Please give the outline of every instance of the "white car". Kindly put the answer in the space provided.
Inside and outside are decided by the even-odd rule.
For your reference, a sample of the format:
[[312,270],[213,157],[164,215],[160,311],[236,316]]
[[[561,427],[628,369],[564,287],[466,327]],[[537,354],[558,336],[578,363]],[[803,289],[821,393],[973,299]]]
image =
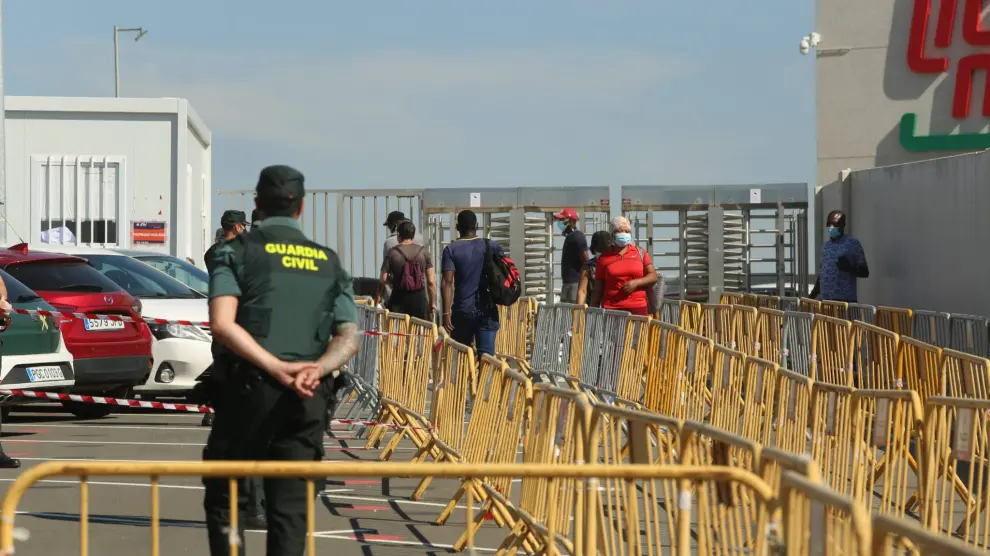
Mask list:
[[[142,315],[150,318],[204,322],[208,321],[208,305],[206,296],[139,260],[108,249],[101,248],[55,244],[31,244],[29,250],[67,254],[83,258],[92,266],[142,302]],[[192,391],[199,376],[212,365],[211,334],[208,326],[149,324],[153,339],[152,350],[154,370],[145,384],[133,389],[143,397],[180,397]]]

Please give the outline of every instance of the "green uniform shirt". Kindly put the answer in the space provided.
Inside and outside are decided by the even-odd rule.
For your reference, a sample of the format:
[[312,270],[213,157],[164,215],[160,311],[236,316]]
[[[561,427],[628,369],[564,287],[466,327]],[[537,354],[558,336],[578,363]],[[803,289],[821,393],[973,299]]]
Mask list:
[[[209,295],[210,299],[223,296],[231,296],[240,297],[242,293],[236,277],[243,274],[244,266],[232,244],[227,242],[223,242],[216,246],[212,262],[213,268],[210,272]],[[338,327],[344,324],[357,322],[357,313],[354,297],[353,285],[348,274],[345,284],[334,302],[333,312],[335,326]],[[270,227],[289,227],[302,232],[302,228],[295,219],[288,217],[270,217],[261,222],[258,227],[263,229]]]

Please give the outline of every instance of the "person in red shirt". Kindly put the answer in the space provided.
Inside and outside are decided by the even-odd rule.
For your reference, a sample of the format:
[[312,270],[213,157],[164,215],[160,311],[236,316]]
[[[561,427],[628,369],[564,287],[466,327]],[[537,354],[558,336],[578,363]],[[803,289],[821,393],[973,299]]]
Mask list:
[[599,256],[596,266],[594,287],[589,305],[602,307],[606,309],[623,310],[636,315],[648,316],[647,291],[658,279],[649,254],[635,245],[632,240],[630,223],[627,218],[619,216],[611,221],[612,246]]

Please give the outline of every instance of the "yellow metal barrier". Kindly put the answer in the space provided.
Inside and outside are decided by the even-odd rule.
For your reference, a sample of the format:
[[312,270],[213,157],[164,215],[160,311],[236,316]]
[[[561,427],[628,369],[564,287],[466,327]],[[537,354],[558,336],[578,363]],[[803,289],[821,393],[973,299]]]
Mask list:
[[784,314],[781,310],[766,308],[759,308],[757,318],[757,331],[754,355],[773,362],[779,365],[783,365],[783,338]]
[[778,296],[766,295],[757,295],[757,308],[765,308],[775,310],[781,310],[781,298]]
[[855,355],[856,385],[861,388],[888,389],[900,389],[904,382],[899,380],[897,369],[897,354],[900,338],[896,333],[856,320],[852,325],[853,351]]
[[908,336],[912,334],[913,320],[913,311],[909,309],[897,308],[891,307],[877,306],[876,320],[877,326],[895,333]]
[[[13,555],[17,508],[28,489],[37,483],[55,477],[80,477],[80,554],[88,556],[88,479],[95,477],[120,476],[146,476],[150,478],[152,556],[160,556],[160,482],[163,477],[231,477],[231,521],[237,521],[237,478],[254,477],[306,478],[310,500],[316,498],[315,480],[330,477],[371,477],[460,478],[466,481],[542,477],[556,480],[567,479],[591,485],[602,479],[633,481],[677,481],[685,485],[702,482],[722,481],[745,486],[750,495],[768,505],[773,502],[771,490],[759,477],[745,471],[731,468],[640,465],[608,466],[604,465],[516,464],[484,464],[480,465],[373,462],[340,462],[330,466],[314,462],[175,462],[162,463],[46,462],[25,471],[8,489],[3,502],[4,519],[0,525],[0,554]],[[597,508],[598,496],[591,496],[574,508],[573,541],[575,554],[585,554],[584,546],[597,546],[596,526],[587,527],[588,508]],[[315,555],[315,504],[309,504],[307,511],[307,555]],[[686,528],[688,533],[677,536],[678,554],[690,554],[690,516],[677,524],[680,531]],[[476,520],[475,499],[468,491],[467,524]],[[232,538],[231,555],[238,555],[237,538]],[[473,536],[469,535],[465,546],[474,548]],[[551,480],[549,489],[557,485]]]
[[724,292],[720,294],[719,304],[726,305],[730,305],[741,304],[743,300],[743,294],[731,292]]
[[[477,392],[473,399],[463,450],[455,450],[433,435],[429,449],[439,448],[439,461],[476,465],[490,463],[515,463],[524,416],[529,404],[532,385],[528,378],[508,368],[505,362],[486,354],[482,357],[478,380]],[[444,524],[452,513],[457,501],[469,491],[479,500],[486,498],[481,481],[465,480],[437,519],[436,524]],[[432,480],[425,477],[410,497],[414,500],[420,499]],[[511,484],[499,482],[494,485],[508,495]]]
[[680,317],[680,327],[685,330],[692,333],[696,333],[700,330],[702,319],[702,305],[696,302],[681,300],[680,303],[681,310]]
[[675,328],[667,334],[664,356],[658,365],[652,366],[647,377],[644,402],[651,410],[680,419],[704,420],[707,413],[706,409],[711,399],[711,394],[708,388],[713,344],[710,339]]
[[827,316],[844,320],[849,320],[848,315],[848,303],[839,301],[822,301],[820,307],[821,314]]
[[975,556],[985,554],[954,539],[932,535],[919,527],[915,522],[892,518],[887,516],[875,515],[872,521],[872,556],[915,555],[936,554],[940,556]]
[[[520,501],[517,508],[509,501],[508,494],[486,484],[484,487],[489,497],[491,507],[496,507],[505,514],[510,533],[501,546],[500,550],[514,550],[522,546],[527,552],[555,553],[557,543],[573,554],[572,528],[578,516],[575,509],[584,507],[584,489],[572,480],[542,477],[530,477],[522,479]],[[533,389],[532,410],[524,436],[523,460],[524,464],[571,464],[583,462],[586,452],[587,425],[590,415],[590,407],[583,393],[539,384]],[[472,524],[480,529],[481,521]]]
[[[388,336],[383,343],[387,347],[382,359],[395,358],[384,366],[380,375],[388,379],[389,389],[382,391],[379,421],[405,427],[395,431],[379,458],[385,460],[389,458],[402,439],[408,437],[421,449],[425,449],[430,443],[429,422],[425,416],[429,381],[434,360],[434,347],[437,342],[437,328],[434,323],[419,319],[411,319],[407,316],[393,313],[385,316],[389,331],[395,329],[406,336]],[[378,427],[371,430],[366,447],[377,447],[390,430],[384,427]]]
[[848,498],[837,493],[825,485],[808,479],[792,472],[783,472],[779,490],[779,500],[782,510],[785,548],[787,556],[805,556],[811,554],[865,555],[869,553],[871,538],[871,528],[868,514],[861,505]]
[[733,327],[732,340],[732,347],[742,352],[748,356],[759,356],[760,350],[760,346],[758,338],[759,333],[758,322],[758,309],[751,307],[738,305],[732,307],[732,323]]
[[521,297],[516,303],[510,306],[499,306],[500,320],[501,325],[496,340],[495,350],[497,354],[526,359],[531,351],[535,328],[538,303],[534,297]]
[[650,333],[651,318],[633,315],[627,319],[622,352],[620,360],[620,371],[616,387],[616,394],[621,398],[637,402],[642,399],[644,378],[650,357],[657,357],[650,349],[651,344]]
[[435,437],[454,450],[459,452],[463,447],[463,442],[466,433],[464,419],[469,401],[476,392],[477,382],[477,369],[474,350],[445,336],[441,348],[438,363],[433,372],[433,382],[430,412],[430,421]]
[[741,434],[744,416],[745,402],[743,395],[743,388],[744,380],[743,369],[746,359],[745,355],[723,346],[713,346],[711,369],[711,392],[712,396],[711,409],[709,417],[711,424],[723,430],[736,434]]
[[942,353],[942,371],[945,388],[944,395],[977,399],[990,399],[990,360],[954,350],[944,349]]
[[822,302],[817,300],[806,298],[799,298],[799,311],[808,313],[817,314],[822,314]]
[[812,331],[812,340],[814,344],[813,378],[817,381],[843,385],[853,385],[852,324],[848,321],[817,314],[813,318]]
[[776,391],[776,416],[775,423],[776,429],[772,445],[782,450],[793,453],[805,453],[808,439],[808,420],[812,413],[812,394],[814,381],[808,377],[785,369],[779,369],[777,374]]
[[733,306],[727,305],[716,305],[706,304],[702,306],[702,316],[700,328],[698,334],[712,340],[715,344],[735,349],[735,329],[732,316],[732,312]]
[[984,547],[990,546],[990,527],[987,503],[987,463],[990,459],[990,400],[979,400],[938,396],[928,397],[925,412],[923,442],[921,458],[925,464],[922,481],[921,522],[931,531],[959,537],[966,543]]
[[903,336],[899,338],[897,364],[897,372],[898,384],[919,394],[921,403],[925,404],[928,398],[932,396],[943,395],[946,391],[944,376],[942,369],[942,350],[936,347],[907,336]]

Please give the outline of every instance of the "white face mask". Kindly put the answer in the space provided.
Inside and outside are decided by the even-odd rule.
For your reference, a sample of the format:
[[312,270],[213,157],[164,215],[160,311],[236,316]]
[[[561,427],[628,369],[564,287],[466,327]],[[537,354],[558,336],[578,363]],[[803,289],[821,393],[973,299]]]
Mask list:
[[614,240],[616,245],[620,247],[624,247],[630,243],[632,239],[631,233],[627,232],[621,232],[614,234]]

